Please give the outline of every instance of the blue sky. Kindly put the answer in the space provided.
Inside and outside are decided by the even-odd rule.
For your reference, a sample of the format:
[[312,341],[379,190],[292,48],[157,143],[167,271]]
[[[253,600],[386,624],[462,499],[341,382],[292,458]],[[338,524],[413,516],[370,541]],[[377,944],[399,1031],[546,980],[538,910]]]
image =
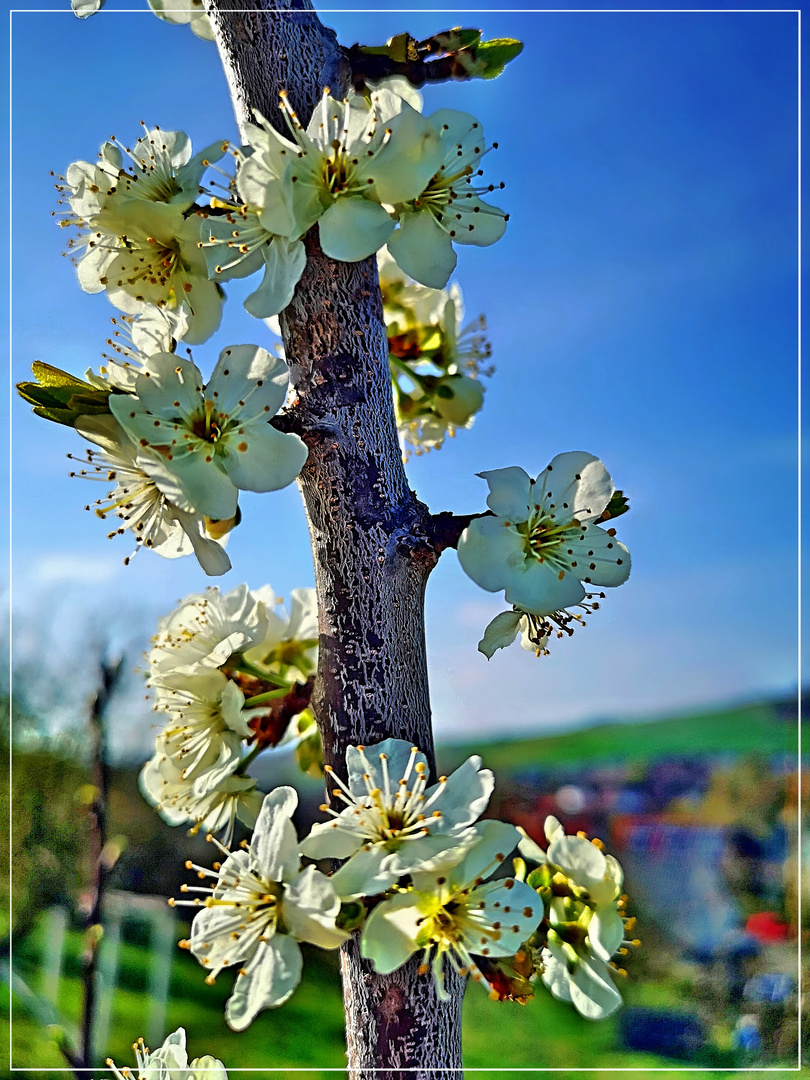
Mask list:
[[[461,250],[457,275],[470,317],[485,312],[497,370],[474,428],[407,467],[414,488],[432,510],[483,510],[487,486],[474,473],[517,463],[535,475],[560,451],[582,449],[600,455],[633,504],[618,531],[633,553],[634,573],[583,629],[539,661],[515,647],[487,662],[475,649],[486,622],[506,605],[465,578],[452,551],[444,555],[428,587],[428,641],[438,737],[514,734],[607,717],[644,717],[787,689],[796,684],[797,284],[797,20],[795,14],[771,12],[344,13],[322,10],[343,43],[379,43],[405,28],[418,38],[459,22],[525,41],[524,53],[498,81],[429,89],[424,112],[446,105],[475,113],[499,148],[485,159],[488,179],[507,183],[499,202],[512,215],[505,238],[492,248]],[[135,140],[139,121],[187,130],[197,148],[237,133],[214,47],[145,13],[125,13],[111,0],[104,12],[82,24],[62,9],[13,16],[13,379],[25,379],[34,358],[80,373],[97,364],[115,312],[104,296],[83,294],[62,251],[67,238],[50,217],[56,198],[48,172],[94,156],[105,137]],[[144,551],[125,569],[128,540],[106,541],[104,526],[81,508],[99,493],[89,483],[68,479],[66,455],[82,443],[71,431],[35,418],[21,401],[13,401],[13,586],[24,658],[45,650],[47,667],[75,674],[104,633],[142,648],[158,614],[209,582],[191,559],[169,562]],[[300,496],[292,489],[243,499],[244,522],[228,545],[234,568],[218,585],[269,583],[282,594],[313,579]],[[193,356],[207,373],[224,345],[268,342],[266,329],[242,311],[239,286],[231,288],[221,331]],[[143,742],[141,726],[121,733],[122,746]]]

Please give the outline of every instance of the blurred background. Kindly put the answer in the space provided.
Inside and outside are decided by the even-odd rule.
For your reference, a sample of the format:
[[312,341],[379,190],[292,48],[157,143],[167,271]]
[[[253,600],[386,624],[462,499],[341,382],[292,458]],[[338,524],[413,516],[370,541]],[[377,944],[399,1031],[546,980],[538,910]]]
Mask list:
[[[353,13],[322,11],[343,43],[380,44],[403,29],[421,38],[458,22],[525,42],[525,51],[496,82],[430,88],[423,111],[448,106],[474,112],[499,148],[484,163],[512,224],[493,248],[461,250],[457,275],[470,318],[485,313],[497,371],[473,429],[407,465],[413,487],[434,512],[483,510],[486,486],[474,473],[518,463],[535,476],[558,451],[583,448],[602,457],[632,506],[616,527],[634,555],[633,575],[576,634],[538,661],[515,646],[486,661],[475,644],[503,603],[466,580],[451,551],[441,560],[428,589],[428,649],[440,767],[447,771],[474,749],[499,782],[490,813],[515,821],[539,839],[546,813],[602,839],[624,864],[642,946],[627,958],[626,1008],[606,1023],[590,1024],[540,991],[529,1005],[493,1004],[473,987],[465,1003],[469,1068],[738,1068],[796,1064],[799,819],[797,573],[797,18],[790,12]],[[13,721],[11,926],[15,956],[13,1064],[33,1070],[63,1066],[58,1032],[71,1033],[80,1011],[81,925],[91,879],[87,850],[94,783],[87,724],[102,655],[124,655],[124,672],[106,720],[111,767],[108,929],[100,956],[105,988],[98,1055],[129,1063],[131,1041],[141,1032],[154,1043],[183,1022],[193,1053],[214,1052],[234,1067],[325,1068],[343,1065],[341,1008],[334,957],[309,956],[304,983],[288,1004],[235,1037],[221,1017],[231,978],[205,988],[198,965],[168,944],[186,933],[169,919],[163,900],[178,889],[185,857],[208,858],[206,847],[163,825],[137,792],[137,771],[151,752],[153,720],[136,667],[159,615],[208,583],[192,560],[164,561],[146,551],[125,568],[128,539],[106,540],[104,525],[82,509],[98,493],[67,474],[65,454],[82,452],[75,433],[37,418],[20,400],[11,401],[11,576],[5,597],[14,641],[8,695]],[[215,49],[189,32],[114,3],[84,24],[55,2],[12,15],[12,380],[26,379],[35,358],[80,374],[98,365],[115,311],[104,298],[81,293],[54,220],[53,177],[75,159],[91,160],[109,135],[134,142],[140,121],[189,132],[196,148],[237,135]],[[235,568],[218,586],[270,584],[281,595],[313,579],[300,496],[294,487],[262,498],[248,494],[228,549]],[[272,339],[240,306],[250,286],[232,283],[222,328],[193,358],[207,374],[226,344]],[[265,785],[293,780],[296,763],[281,753],[257,761]],[[321,799],[319,779],[310,778],[300,826]],[[305,1039],[315,1009],[324,1035]]]

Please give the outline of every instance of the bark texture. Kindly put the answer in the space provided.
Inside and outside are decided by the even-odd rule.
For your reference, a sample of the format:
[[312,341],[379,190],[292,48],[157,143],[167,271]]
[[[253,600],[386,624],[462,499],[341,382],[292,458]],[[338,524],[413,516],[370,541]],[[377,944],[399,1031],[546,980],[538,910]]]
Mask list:
[[[345,748],[350,744],[370,744],[391,736],[411,741],[425,752],[435,779],[424,634],[424,595],[427,578],[439,555],[429,513],[410,489],[402,464],[393,410],[387,346],[375,259],[353,264],[331,261],[321,253],[315,229],[306,239],[308,262],[292,303],[280,318],[296,399],[288,422],[306,441],[311,453],[300,479],[312,540],[320,623],[320,660],[313,705],[323,737],[325,761],[345,776]],[[353,1080],[457,1076],[461,1067],[461,1007],[463,980],[448,970],[449,1002],[439,1002],[431,977],[417,974],[417,959],[388,976],[377,975],[352,941],[343,948],[342,961],[349,1067]],[[239,124],[251,119],[255,108],[284,131],[277,105],[279,89],[284,88],[305,124],[327,84],[336,96],[347,91],[350,74],[333,35],[302,2],[284,11],[263,11],[250,0],[204,0],[214,25]]]

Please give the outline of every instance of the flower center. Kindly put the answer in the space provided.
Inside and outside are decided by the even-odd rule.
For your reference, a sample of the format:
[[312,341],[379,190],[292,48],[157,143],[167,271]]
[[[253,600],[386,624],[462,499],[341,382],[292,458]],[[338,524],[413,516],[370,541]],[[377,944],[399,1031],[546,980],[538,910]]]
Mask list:
[[[389,773],[387,754],[379,754],[382,787],[373,785],[371,768],[362,746],[357,749],[368,771],[362,777],[365,793],[354,792],[343,783],[328,765],[325,772],[340,786],[333,790],[333,795],[351,808],[356,816],[355,829],[369,842],[382,844],[391,852],[399,850],[404,842],[429,835],[431,823],[440,825],[443,814],[432,808],[443,794],[446,777],[440,777],[435,789],[429,796],[424,795],[427,785],[427,769],[424,762],[416,760],[417,750],[413,748],[402,777],[394,783]],[[336,817],[340,815],[324,803],[320,808]]]
[[581,523],[575,518],[565,522],[559,522],[552,516],[541,510],[533,515],[525,522],[519,523],[515,527],[523,538],[523,546],[527,557],[532,557],[542,562],[546,560],[563,563],[568,567],[568,560],[560,559],[558,550],[567,538],[567,534],[581,529]]
[[215,419],[214,413],[215,405],[214,401],[206,400],[204,404],[204,412],[195,414],[190,421],[190,430],[199,439],[210,444],[215,444],[223,436],[225,415],[220,413]]
[[335,197],[353,188],[352,179],[353,169],[352,165],[343,152],[340,141],[336,140],[332,144],[334,154],[332,158],[323,158],[321,166],[321,177],[326,190]]

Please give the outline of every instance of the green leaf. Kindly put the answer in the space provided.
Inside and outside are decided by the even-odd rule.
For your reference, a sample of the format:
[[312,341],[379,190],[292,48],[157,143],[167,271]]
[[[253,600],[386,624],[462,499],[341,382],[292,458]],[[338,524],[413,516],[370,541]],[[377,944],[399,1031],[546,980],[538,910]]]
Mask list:
[[607,506],[597,521],[601,522],[606,521],[619,516],[629,511],[629,500],[624,494],[622,490],[617,489],[614,492]]
[[385,46],[359,46],[359,51],[364,54],[386,56],[394,62],[402,64],[416,60],[415,40],[407,33],[402,33],[389,39]]
[[323,753],[320,735],[316,727],[311,734],[306,735],[296,746],[295,751],[296,760],[299,768],[304,773],[315,778],[321,778],[325,775],[323,765]]
[[72,411],[68,410],[39,406],[35,406],[32,411],[37,415],[54,422],[73,427],[76,416]]
[[58,405],[62,404],[56,397],[38,383],[28,382],[22,382],[17,385],[17,390],[22,398],[31,404],[36,405]]
[[18,392],[23,399],[32,405],[36,415],[67,426],[75,426],[75,422],[80,416],[110,414],[109,403],[110,391],[102,390],[59,369],[36,360],[31,367],[38,382],[22,382],[16,385]]
[[366,916],[366,907],[362,902],[351,900],[342,903],[338,914],[335,919],[335,923],[339,928],[349,932],[358,929],[362,926]]
[[482,31],[474,29],[456,27],[450,30],[440,32],[418,43],[417,48],[420,52],[425,51],[432,53],[451,53],[477,46],[480,42]]
[[474,49],[460,53],[457,58],[471,77],[479,77],[485,79],[492,79],[500,75],[508,63],[522,52],[523,45],[519,40],[503,38],[483,42]]
[[43,386],[58,387],[69,386],[86,388],[90,390],[94,389],[90,384],[55,367],[40,361],[34,361],[32,365],[32,371],[38,382]]

